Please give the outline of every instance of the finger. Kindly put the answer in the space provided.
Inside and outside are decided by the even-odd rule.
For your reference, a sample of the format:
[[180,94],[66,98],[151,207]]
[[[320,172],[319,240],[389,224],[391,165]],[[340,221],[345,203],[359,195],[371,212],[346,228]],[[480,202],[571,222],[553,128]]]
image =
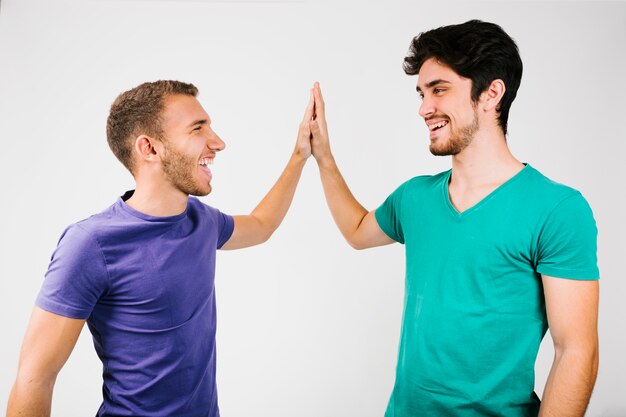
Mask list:
[[325,103],[324,102],[323,96],[319,82],[315,82],[314,88],[317,90],[319,98],[319,104],[323,107]]
[[316,116],[321,117],[323,121],[324,119],[325,121],[325,105],[322,96],[321,90],[318,82],[316,82],[313,89],[315,102]]
[[309,121],[313,118],[315,103],[313,89],[310,89],[310,96],[308,104],[303,118],[303,122],[307,122]]

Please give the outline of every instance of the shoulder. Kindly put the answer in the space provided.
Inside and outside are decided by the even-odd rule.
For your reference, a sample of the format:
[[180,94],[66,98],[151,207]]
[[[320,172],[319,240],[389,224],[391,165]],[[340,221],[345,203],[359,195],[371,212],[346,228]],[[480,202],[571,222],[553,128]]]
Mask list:
[[212,216],[217,216],[221,214],[220,210],[216,208],[206,204],[198,199],[198,198],[193,196],[189,196],[188,209],[189,214],[193,215],[195,213],[205,214],[204,215],[208,214]]
[[84,239],[91,239],[97,241],[99,237],[106,234],[108,230],[116,230],[116,224],[121,224],[121,214],[119,211],[118,203],[115,203],[98,213],[92,215],[68,226],[66,233],[71,230],[73,235],[77,236],[82,235]]
[[397,189],[397,191],[408,192],[415,192],[426,191],[440,186],[442,182],[448,181],[450,174],[450,170],[447,170],[434,175],[424,175],[416,176],[406,181],[400,185]]
[[559,278],[587,280],[594,280],[599,278],[599,273],[597,265],[597,237],[598,231],[591,208],[586,200],[578,190],[551,180],[537,172],[535,176],[537,193],[541,195],[541,200],[533,199],[534,205],[542,209],[536,229],[536,245],[535,260],[537,273]]
[[232,216],[226,214],[215,208],[204,203],[197,198],[190,195],[188,206],[188,217],[193,221],[200,225],[204,224],[211,227],[216,226],[220,228],[232,229],[234,221]]
[[72,237],[72,239],[85,241],[90,240],[95,240],[100,231],[103,229],[105,224],[110,224],[111,219],[115,218],[116,203],[99,212],[69,225],[62,234],[62,238],[68,235]]
[[55,276],[60,279],[76,281],[79,276],[108,276],[104,253],[102,246],[93,232],[83,227],[84,221],[70,225],[64,230],[52,255],[48,271],[45,277]]
[[450,169],[433,175],[422,175],[414,177],[410,179],[403,184],[409,187],[430,187],[435,186],[439,184],[443,181],[448,180],[450,175]]
[[207,231],[208,234],[215,234],[217,237],[217,248],[219,249],[230,237],[234,230],[234,217],[223,213],[219,210],[202,202],[195,197],[190,196],[188,206],[188,217],[200,228]]
[[434,175],[422,175],[414,177],[406,181],[399,186],[390,194],[379,208],[380,213],[391,210],[397,210],[402,211],[402,206],[408,205],[413,207],[416,201],[422,201],[426,200],[430,201],[438,194],[436,194],[441,188],[442,183],[448,180],[450,174],[450,170]]
[[539,220],[538,229],[540,242],[553,241],[559,242],[563,239],[569,239],[595,241],[597,230],[593,213],[589,204],[581,192],[574,188],[552,180],[533,168],[529,173],[528,181],[531,187],[526,194],[526,211],[534,210]]
[[63,247],[66,252],[74,252],[83,254],[88,253],[92,254],[100,251],[100,246],[94,233],[89,230],[89,223],[85,223],[85,219],[83,221],[71,224],[64,230],[59,239],[59,247]]
[[529,213],[535,213],[544,218],[552,213],[567,210],[568,208],[576,210],[583,208],[586,210],[590,210],[587,202],[579,190],[572,187],[553,180],[549,178],[533,167],[527,166],[525,174],[520,182],[520,188],[516,188],[516,192],[523,203],[524,210]]
[[526,182],[527,186],[531,187],[534,195],[538,195],[545,198],[546,200],[558,202],[575,195],[581,196],[581,193],[573,187],[560,183],[549,178],[536,169],[528,165],[528,174],[526,177]]

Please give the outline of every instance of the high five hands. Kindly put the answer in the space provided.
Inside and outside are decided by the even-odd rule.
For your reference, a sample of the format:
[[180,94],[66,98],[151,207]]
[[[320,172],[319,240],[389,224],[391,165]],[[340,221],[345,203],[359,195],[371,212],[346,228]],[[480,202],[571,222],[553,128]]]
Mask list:
[[319,83],[315,82],[312,91],[314,102],[314,111],[312,120],[310,120],[309,124],[311,132],[311,141],[312,153],[319,165],[320,164],[332,156],[331,155],[328,132],[325,114],[325,105]]
[[327,126],[325,115],[325,106],[319,82],[315,82],[313,88],[310,89],[310,98],[303,118],[299,126],[298,137],[296,147],[299,154],[305,159],[312,155],[317,161],[320,164],[332,157],[330,149]]

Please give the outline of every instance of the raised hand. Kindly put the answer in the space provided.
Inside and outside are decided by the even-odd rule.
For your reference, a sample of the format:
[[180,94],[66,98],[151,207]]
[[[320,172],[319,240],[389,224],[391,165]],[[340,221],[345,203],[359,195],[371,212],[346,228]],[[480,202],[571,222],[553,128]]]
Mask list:
[[316,81],[312,90],[314,101],[314,111],[313,118],[310,122],[310,130],[312,134],[311,145],[313,155],[319,164],[332,156],[330,148],[328,132],[325,114],[325,105],[319,83]]
[[314,116],[314,104],[313,89],[311,89],[309,102],[302,120],[299,126],[295,148],[284,170],[274,185],[249,215],[242,215],[234,216],[234,230],[229,240],[220,249],[239,249],[259,244],[265,242],[279,226],[284,218],[290,206],[306,160],[311,156],[311,137],[310,122]]
[[296,144],[296,148],[294,152],[304,159],[306,159],[311,156],[311,134],[310,123],[314,117],[314,102],[313,87],[310,90],[310,98],[302,120],[299,127]]

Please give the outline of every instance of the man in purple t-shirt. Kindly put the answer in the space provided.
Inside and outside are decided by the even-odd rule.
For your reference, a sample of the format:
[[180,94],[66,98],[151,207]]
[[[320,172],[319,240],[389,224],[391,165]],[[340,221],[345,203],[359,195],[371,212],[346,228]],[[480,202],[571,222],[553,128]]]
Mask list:
[[54,253],[28,327],[22,348],[18,374],[9,399],[8,416],[49,416],[54,383],[58,373],[69,356],[86,320],[92,335],[96,351],[103,364],[103,401],[97,416],[219,416],[215,378],[215,336],[216,324],[214,282],[216,250],[248,247],[266,241],[280,224],[290,205],[305,162],[311,153],[309,123],[313,117],[313,101],[311,97],[298,133],[295,150],[280,178],[251,214],[232,217],[204,204],[194,197],[210,194],[212,176],[209,166],[225,144],[211,128],[211,120],[196,98],[196,86],[176,81],[159,81],[143,84],[120,95],[112,105],[107,123],[107,138],[112,151],[135,178],[136,186],[102,212],[70,226],[65,230]]

